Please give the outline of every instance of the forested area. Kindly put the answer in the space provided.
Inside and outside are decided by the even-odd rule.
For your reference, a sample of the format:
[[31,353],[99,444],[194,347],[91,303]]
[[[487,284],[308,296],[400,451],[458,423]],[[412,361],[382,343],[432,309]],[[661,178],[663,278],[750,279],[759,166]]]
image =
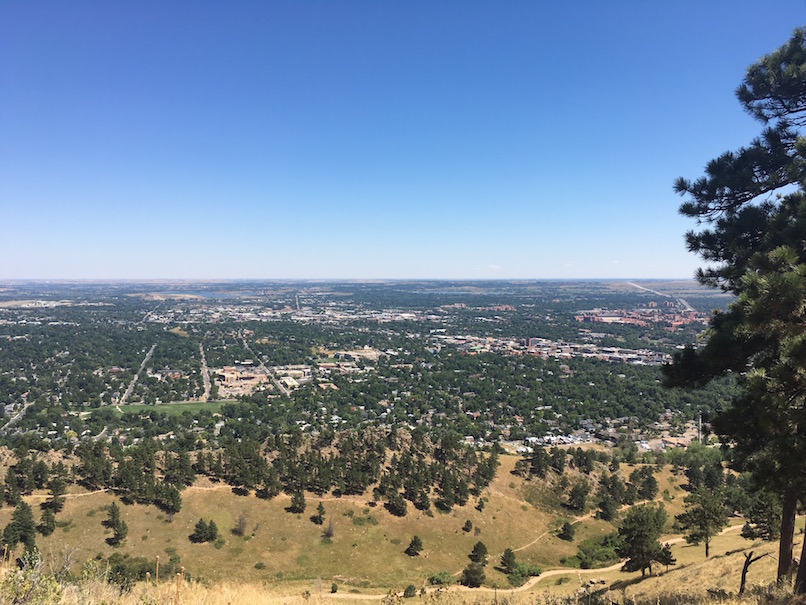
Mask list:
[[[90,490],[112,489],[125,503],[153,504],[170,516],[180,512],[182,504],[181,492],[200,476],[229,485],[237,492],[246,494],[253,491],[259,498],[270,499],[282,492],[292,496],[292,513],[305,511],[304,494],[346,496],[367,495],[375,502],[381,502],[394,516],[405,516],[409,504],[424,512],[434,506],[447,513],[455,506],[465,506],[471,497],[478,498],[497,473],[499,450],[494,447],[489,452],[480,452],[462,442],[458,435],[450,432],[432,433],[424,431],[379,430],[324,432],[314,439],[297,431],[268,438],[263,442],[252,439],[222,438],[219,448],[207,448],[190,433],[181,434],[169,444],[150,439],[125,448],[115,443],[103,441],[84,441],[57,463],[47,464],[36,450],[28,450],[24,441],[15,448],[15,461],[5,474],[0,504],[18,507],[35,490],[48,490],[49,496],[41,507],[48,512],[39,531],[45,535],[53,530],[54,516],[61,511],[68,483],[76,483]],[[35,538],[23,532],[18,538],[13,525],[6,538],[13,544]]]
[[[0,401],[16,427],[0,434],[1,440],[13,431],[33,433],[44,442],[39,447],[62,447],[78,438],[124,431],[129,440],[152,437],[192,423],[158,404],[200,400],[205,395],[200,353],[204,351],[214,399],[218,390],[213,369],[244,364],[272,366],[303,365],[311,368],[312,380],[288,391],[278,391],[271,381],[220,405],[191,411],[196,429],[215,437],[208,411],[221,413],[221,434],[264,439],[302,424],[307,432],[397,423],[452,427],[461,434],[489,440],[570,433],[586,423],[628,418],[633,425],[647,427],[670,409],[679,426],[701,412],[708,414],[728,401],[734,388],[729,377],[700,392],[662,389],[658,367],[615,363],[580,358],[564,359],[488,352],[475,355],[435,339],[433,334],[523,339],[534,337],[608,345],[667,348],[689,337],[696,323],[672,331],[653,325],[596,324],[596,334],[573,319],[573,314],[589,308],[639,308],[654,296],[644,291],[628,292],[599,284],[496,283],[453,284],[442,293],[439,283],[388,285],[336,284],[304,290],[266,288],[261,296],[252,285],[240,296],[201,284],[191,294],[131,295],[135,285],[42,288],[37,305],[0,307]],[[366,348],[378,352],[378,358],[357,360],[353,372],[322,370],[334,351]],[[127,407],[138,404],[153,405],[153,414]],[[19,296],[35,296],[30,286],[20,287]],[[400,316],[400,309],[416,311],[412,319]]]

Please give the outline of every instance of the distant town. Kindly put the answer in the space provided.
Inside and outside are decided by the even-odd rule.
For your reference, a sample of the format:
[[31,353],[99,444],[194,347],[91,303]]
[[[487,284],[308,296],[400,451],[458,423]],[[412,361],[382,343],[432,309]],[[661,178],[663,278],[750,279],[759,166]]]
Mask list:
[[[171,438],[182,406],[194,412],[182,422],[205,439],[214,439],[250,420],[269,430],[287,430],[289,424],[314,434],[324,429],[401,422],[408,427],[452,425],[478,447],[500,439],[519,452],[536,444],[615,440],[628,433],[642,447],[657,449],[691,439],[694,417],[715,405],[706,393],[698,400],[660,388],[659,366],[670,361],[674,350],[694,340],[707,321],[707,307],[721,300],[690,283],[652,284],[652,289],[629,283],[464,283],[388,283],[374,284],[202,284],[194,291],[134,284],[47,286],[47,297],[32,284],[4,287],[0,304],[2,356],[3,435],[26,431],[52,443],[111,437],[130,444],[155,431],[144,426],[167,413],[160,439]],[[211,414],[208,422],[193,416],[198,410]]]

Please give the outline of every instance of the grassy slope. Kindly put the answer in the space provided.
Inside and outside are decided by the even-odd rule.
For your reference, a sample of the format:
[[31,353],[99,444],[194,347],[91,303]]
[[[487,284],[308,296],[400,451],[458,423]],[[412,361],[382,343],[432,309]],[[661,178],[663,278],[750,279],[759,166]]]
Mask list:
[[[306,513],[297,516],[283,510],[289,501],[284,495],[267,502],[252,496],[235,496],[229,487],[202,482],[183,492],[183,507],[170,524],[155,507],[138,505],[122,506],[122,515],[129,528],[128,538],[118,550],[136,556],[152,557],[159,555],[167,559],[166,549],[174,548],[191,574],[211,580],[233,579],[250,581],[336,578],[355,587],[393,587],[409,583],[422,584],[428,576],[439,571],[459,572],[468,562],[467,555],[477,540],[483,540],[491,552],[491,561],[496,561],[505,548],[522,546],[547,531],[554,517],[529,505],[521,498],[522,480],[508,473],[516,459],[504,456],[502,471],[486,495],[488,502],[483,512],[476,511],[472,503],[446,514],[433,510],[432,518],[409,505],[409,513],[403,519],[392,516],[382,506],[368,507],[367,498],[323,498],[327,521],[332,518],[336,536],[330,541],[321,539],[322,528],[309,521],[319,499],[308,493]],[[43,552],[57,554],[64,547],[77,547],[76,560],[84,560],[99,554],[105,557],[116,551],[103,542],[108,533],[100,523],[107,517],[103,508],[116,499],[110,492],[70,497],[56,521],[71,523],[49,537],[36,540]],[[187,538],[199,518],[214,519],[227,543],[219,550],[210,544],[192,545]],[[402,553],[415,533],[423,539],[424,549],[420,556],[411,558]],[[233,536],[230,531],[241,513],[247,518],[247,538]],[[0,527],[7,523],[12,509],[0,508]],[[467,533],[460,529],[467,519],[472,522],[475,530]],[[491,573],[501,585],[506,582],[504,575]],[[31,497],[32,504],[44,501],[44,496]],[[567,547],[557,554],[574,554]],[[520,558],[533,560],[525,551]],[[266,569],[253,568],[260,561]]]
[[[705,589],[718,588],[735,593],[743,560],[742,554],[731,549],[740,539],[742,548],[752,547],[756,553],[775,552],[775,544],[749,544],[732,532],[715,540],[715,554],[705,562],[700,547],[675,546],[676,555],[681,559],[681,549],[699,550],[685,554],[693,559],[657,576],[641,579],[639,574],[621,574],[617,572],[599,572],[594,575],[569,574],[570,581],[558,586],[556,576],[526,592],[484,589],[471,590],[453,587],[446,592],[430,592],[427,597],[412,599],[412,603],[439,603],[443,605],[461,605],[506,602],[512,605],[559,605],[561,595],[575,595],[570,602],[585,603],[587,597],[579,598],[579,591],[589,577],[607,579],[607,585],[596,585],[592,589],[605,591],[607,602],[673,605],[705,605],[718,602],[724,605],[739,603],[747,605],[795,604],[794,599],[783,596],[770,600],[766,591],[775,572],[775,560],[769,556],[753,565],[748,578],[751,598],[740,601],[734,598],[726,600],[709,598]],[[364,604],[369,602],[390,603],[382,591],[375,590],[368,594],[353,594],[341,585],[338,594],[330,594],[328,582],[314,580],[278,583],[222,581],[208,586],[192,583],[182,584],[181,601],[184,605],[264,604],[311,605],[323,603]],[[114,595],[105,584],[96,583],[71,589],[82,598],[65,598],[64,604],[80,603],[87,605],[117,603],[124,605],[154,601],[155,587],[141,584],[125,595]],[[159,601],[169,603],[175,595],[175,584],[169,581],[161,583]],[[761,592],[753,591],[754,585],[765,587]],[[798,547],[802,538],[795,541]]]
[[[706,562],[702,547],[682,545],[677,556],[678,566],[667,573],[626,586],[627,593],[641,599],[653,598],[657,595],[679,593],[699,594],[708,589],[718,589],[730,593],[736,593],[739,587],[741,570],[744,563],[744,553],[748,549],[753,550],[755,556],[765,553],[771,554],[752,565],[748,573],[748,585],[766,586],[774,582],[777,566],[777,543],[753,543],[740,537],[737,532],[718,538],[715,540],[716,551]],[[795,541],[798,554],[803,536],[797,536]]]
[[[331,542],[321,538],[322,528],[309,521],[319,499],[309,495],[306,513],[298,516],[284,512],[289,498],[282,496],[270,501],[234,495],[228,487],[202,483],[183,492],[183,507],[170,524],[155,507],[138,505],[122,506],[123,517],[129,527],[128,537],[119,551],[136,556],[169,558],[166,549],[175,549],[190,575],[212,582],[228,581],[273,587],[272,592],[299,595],[304,589],[328,592],[331,581],[339,584],[341,597],[352,590],[376,594],[414,584],[421,587],[429,575],[442,570],[457,574],[468,562],[467,556],[476,541],[483,540],[490,551],[490,564],[487,568],[487,586],[508,587],[505,576],[492,568],[506,547],[516,548],[518,560],[547,568],[559,566],[560,557],[573,555],[580,539],[613,531],[612,525],[588,518],[580,523],[574,544],[557,539],[554,531],[569,515],[563,510],[540,503],[551,498],[534,498],[533,486],[510,474],[515,458],[504,455],[499,475],[485,494],[489,501],[481,513],[471,505],[445,514],[435,511],[431,518],[409,506],[409,514],[403,518],[393,517],[381,507],[369,507],[365,498],[324,498],[327,519],[333,519],[335,535]],[[103,508],[116,498],[108,492],[70,497],[57,521],[71,523],[47,538],[39,537],[38,544],[45,555],[57,559],[64,548],[76,549],[76,561],[116,552],[103,541],[108,532],[100,524],[107,517]],[[616,570],[588,573],[571,570],[566,574],[549,576],[537,583],[536,590],[571,594],[593,577],[613,582],[634,579],[641,574],[623,574]],[[678,574],[692,574],[703,559],[703,549],[679,542],[673,548],[682,570],[626,588],[630,592]],[[187,538],[198,518],[214,519],[226,541],[222,548],[191,544]],[[741,555],[724,558],[725,552],[751,546],[734,531],[715,539],[712,546],[716,561],[737,559],[741,565]],[[677,486],[676,479],[666,470],[658,475],[661,491],[668,488],[671,499],[665,503],[671,517],[682,510],[684,493]],[[425,547],[420,557],[408,558],[403,552],[414,533],[421,537]],[[234,536],[229,531],[242,513],[247,518],[247,538]],[[772,560],[768,558],[751,568],[751,581],[757,576],[767,581],[769,574],[763,570]],[[718,582],[737,582],[738,571],[716,575]],[[464,533],[461,528],[468,518],[481,533]],[[6,524],[12,509],[0,508],[0,527]],[[33,496],[30,503],[42,502],[44,496]],[[565,584],[556,584],[561,576],[570,578]],[[694,585],[703,586],[703,580],[694,576]],[[526,494],[538,507],[524,501]],[[265,569],[254,568],[259,561]],[[682,582],[673,580],[674,588]]]

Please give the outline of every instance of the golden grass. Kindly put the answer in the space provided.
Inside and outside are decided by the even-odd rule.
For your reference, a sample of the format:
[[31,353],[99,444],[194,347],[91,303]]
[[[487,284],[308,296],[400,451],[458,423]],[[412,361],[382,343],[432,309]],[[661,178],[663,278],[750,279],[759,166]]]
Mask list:
[[[486,589],[466,593],[457,588],[423,598],[445,602],[485,601],[496,593],[506,595],[512,605],[534,599],[577,595],[593,578],[606,580],[595,588],[616,586],[608,592],[654,600],[658,594],[678,593],[690,585],[699,595],[708,587],[736,591],[743,556],[732,551],[749,548],[774,549],[774,545],[753,545],[734,530],[713,540],[711,560],[704,562],[704,547],[677,542],[672,549],[680,564],[665,574],[635,583],[641,576],[617,571],[577,571],[547,575],[527,591],[511,592],[505,576],[493,569],[505,547],[515,548],[518,560],[546,568],[559,567],[560,558],[574,555],[580,540],[613,532],[613,525],[588,517],[579,524],[573,544],[556,538],[556,528],[571,517],[565,510],[533,506],[522,499],[529,483],[509,473],[517,457],[503,455],[500,473],[484,495],[488,502],[481,513],[473,508],[476,500],[445,515],[435,510],[431,517],[411,507],[406,518],[392,517],[382,506],[370,507],[365,498],[323,498],[327,521],[332,518],[336,534],[332,540],[322,539],[322,528],[309,521],[319,499],[308,493],[306,514],[294,515],[283,510],[289,501],[284,495],[269,501],[233,494],[229,487],[202,480],[183,493],[183,508],[171,522],[153,506],[133,505],[121,506],[122,517],[130,529],[124,544],[116,550],[105,543],[108,532],[100,523],[106,518],[105,507],[117,498],[109,492],[70,495],[57,519],[60,525],[51,537],[36,540],[46,560],[60,566],[65,550],[73,553],[77,571],[84,561],[116,552],[166,561],[175,551],[191,580],[183,583],[182,603],[300,603],[318,600],[378,601],[391,590],[401,592],[406,585],[425,586],[429,575],[446,570],[458,577],[475,542],[482,540],[490,550]],[[198,518],[214,519],[225,542],[219,550],[212,544],[191,544],[188,539]],[[65,603],[143,603],[145,584],[139,584],[128,597],[83,597],[74,586],[65,592]],[[668,488],[671,500],[664,503],[671,517],[683,509],[683,495],[668,468],[658,475],[661,491]],[[774,575],[774,561],[769,556],[751,567],[749,582],[766,585]],[[403,552],[414,534],[420,535],[425,548],[419,557],[407,557]],[[240,537],[230,532],[240,514],[246,516],[246,536]],[[0,508],[0,528],[8,522],[12,508]],[[461,530],[467,519],[475,528],[470,533]],[[29,498],[32,505],[45,500],[42,495]],[[164,600],[172,588],[163,580]],[[329,594],[332,582],[339,586],[336,595]],[[114,590],[105,585],[97,591]]]
[[[766,553],[770,555],[753,564],[748,571],[748,591],[761,589],[765,590],[775,579],[777,567],[777,543],[751,542],[743,539],[734,532],[715,539],[711,557],[706,561],[701,547],[683,546],[677,549],[675,555],[678,559],[677,568],[656,577],[651,577],[626,588],[628,595],[638,599],[651,599],[660,594],[672,594],[698,596],[710,589],[736,594],[739,588],[741,571],[745,558],[743,553],[753,550],[755,556]],[[796,536],[796,553],[800,552],[803,536]]]
[[[61,603],[65,605],[131,605],[149,603],[199,605],[249,604],[318,605],[337,602],[342,604],[391,603],[409,602],[418,605],[469,605],[473,604],[508,605],[598,605],[602,604],[675,605],[702,605],[709,603],[756,605],[792,605],[803,602],[785,591],[770,589],[769,582],[775,575],[776,561],[768,556],[752,566],[748,579],[748,593],[740,601],[735,595],[744,558],[742,553],[730,550],[736,544],[752,548],[756,554],[767,552],[775,554],[776,545],[772,543],[739,543],[740,538],[731,533],[715,538],[714,549],[716,553],[706,561],[701,554],[682,564],[658,575],[642,579],[639,574],[625,574],[615,571],[583,575],[579,572],[569,573],[570,581],[557,586],[558,575],[548,578],[527,591],[482,589],[472,590],[456,586],[410,599],[401,599],[402,585],[394,594],[376,589],[361,594],[338,582],[338,593],[330,594],[330,580],[314,579],[285,582],[241,582],[224,580],[207,584],[182,581],[178,592],[174,577],[163,579],[158,590],[153,584],[139,583],[129,593],[120,594],[115,587],[92,578],[64,588]],[[607,584],[588,586],[587,578],[605,578]],[[677,544],[674,550],[679,559],[685,549],[694,548]],[[720,597],[708,595],[708,588],[724,591]]]
[[[333,580],[348,589],[383,591],[412,584],[423,586],[428,576],[443,571],[457,574],[469,563],[467,556],[479,539],[488,546],[491,563],[496,564],[503,550],[535,543],[517,554],[520,561],[546,565],[576,551],[574,546],[552,538],[549,542],[544,539],[560,518],[527,504],[521,497],[523,480],[509,473],[516,457],[504,457],[504,464],[495,482],[485,494],[488,502],[481,513],[474,508],[475,500],[446,514],[433,509],[431,517],[410,505],[404,518],[393,517],[380,505],[370,508],[366,497],[323,498],[327,521],[332,518],[336,534],[332,540],[322,539],[322,528],[309,521],[320,499],[307,494],[307,511],[300,516],[284,511],[289,499],[283,495],[268,502],[251,496],[236,496],[229,487],[203,480],[183,493],[183,509],[170,521],[153,506],[121,505],[121,515],[129,530],[124,544],[116,549],[104,543],[110,532],[100,524],[107,516],[105,507],[118,499],[110,492],[70,495],[57,519],[59,525],[51,536],[36,541],[46,560],[61,563],[64,550],[72,551],[78,565],[99,555],[105,559],[115,552],[152,559],[159,554],[166,561],[172,552],[178,554],[191,577],[213,582],[228,580],[272,584],[323,579],[329,587]],[[225,542],[219,550],[211,544],[191,544],[188,537],[199,518],[214,519]],[[414,534],[420,535],[425,547],[419,557],[408,557],[403,552]],[[246,518],[246,534],[243,538],[229,532],[241,514]],[[506,577],[493,569],[488,574],[490,581],[506,586]],[[29,497],[37,518],[44,495]],[[12,508],[0,508],[0,528],[8,522]],[[470,519],[474,530],[465,533],[461,527]]]
[[[516,549],[518,560],[545,568],[559,566],[561,558],[574,555],[579,540],[612,532],[612,525],[590,518],[580,524],[574,544],[560,540],[555,535],[562,522],[574,518],[565,510],[543,506],[538,508],[524,501],[524,494],[533,484],[511,474],[517,456],[502,456],[502,466],[494,482],[484,495],[488,502],[481,513],[474,508],[475,500],[446,514],[433,509],[431,517],[410,506],[407,517],[393,517],[381,506],[369,507],[366,498],[323,498],[327,520],[333,519],[335,534],[333,540],[322,539],[322,527],[314,525],[309,519],[319,499],[308,494],[308,510],[302,515],[288,514],[284,509],[289,500],[283,495],[271,501],[234,495],[229,487],[203,481],[183,492],[183,508],[171,522],[154,507],[139,505],[121,506],[122,517],[130,529],[124,545],[115,550],[104,542],[109,533],[100,523],[106,518],[105,508],[116,498],[109,492],[71,496],[57,519],[60,525],[51,537],[36,540],[46,559],[61,562],[64,549],[71,550],[77,563],[99,556],[105,558],[117,551],[151,559],[158,555],[165,560],[175,551],[192,578],[215,582],[227,580],[275,584],[320,579],[351,589],[379,591],[411,585],[422,586],[430,575],[444,571],[457,575],[468,563],[467,555],[477,541],[482,540],[490,551],[487,585],[509,586],[505,575],[493,569],[505,548]],[[191,544],[187,538],[199,518],[214,519],[225,542],[219,550],[211,544]],[[402,553],[415,533],[420,536],[425,546],[420,556],[411,558]],[[240,514],[246,518],[247,530],[244,538],[229,533]],[[6,524],[12,509],[0,508],[0,523]],[[468,519],[474,527],[470,533],[461,530]],[[42,500],[42,496],[31,498],[32,504]],[[669,480],[661,476],[661,485]]]
[[[120,594],[111,586],[98,582],[65,588],[60,604],[66,605],[141,605],[145,603],[171,605],[259,605],[366,605],[370,603],[426,605],[665,605],[704,605],[708,603],[719,603],[723,605],[802,605],[804,599],[794,597],[789,590],[761,584],[750,586],[742,599],[734,594],[710,595],[703,586],[696,590],[677,586],[653,585],[650,580],[628,587],[596,592],[592,590],[577,590],[570,594],[561,594],[544,591],[522,593],[506,590],[462,590],[457,587],[437,591],[431,590],[414,598],[404,599],[399,591],[395,593],[364,595],[341,592],[330,594],[328,584],[317,582],[279,589],[274,586],[256,583],[237,583],[224,581],[207,586],[194,583],[183,583],[178,594],[174,582],[165,582],[157,591],[153,585],[138,584],[127,594]],[[722,566],[713,566],[712,574],[722,572]],[[676,574],[670,572],[666,577],[671,578]],[[636,586],[646,587],[636,591]]]

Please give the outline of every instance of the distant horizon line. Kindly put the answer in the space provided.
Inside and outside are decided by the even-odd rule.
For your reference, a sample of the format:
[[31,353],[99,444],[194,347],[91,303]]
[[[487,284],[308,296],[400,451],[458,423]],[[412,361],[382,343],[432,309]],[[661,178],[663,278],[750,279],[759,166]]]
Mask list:
[[0,278],[0,284],[40,283],[197,283],[278,282],[313,282],[338,283],[353,282],[357,283],[374,282],[494,282],[591,281],[623,282],[638,281],[688,281],[698,283],[694,277],[560,277],[500,278],[396,278],[390,277],[364,278],[249,278],[242,278]]

